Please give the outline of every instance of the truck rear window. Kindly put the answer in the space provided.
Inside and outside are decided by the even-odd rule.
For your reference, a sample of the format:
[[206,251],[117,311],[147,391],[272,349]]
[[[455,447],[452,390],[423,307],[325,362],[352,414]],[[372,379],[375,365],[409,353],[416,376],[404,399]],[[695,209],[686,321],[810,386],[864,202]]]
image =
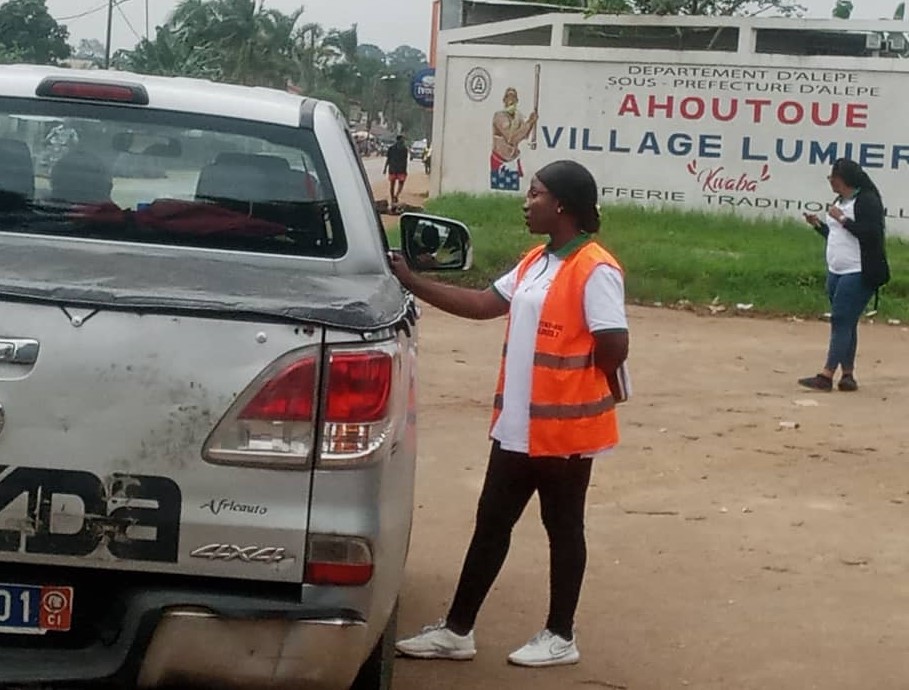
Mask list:
[[309,130],[233,119],[130,107],[22,99],[0,98],[0,232],[27,233],[137,243],[145,243],[331,258],[345,254],[346,244],[338,204],[314,134]]

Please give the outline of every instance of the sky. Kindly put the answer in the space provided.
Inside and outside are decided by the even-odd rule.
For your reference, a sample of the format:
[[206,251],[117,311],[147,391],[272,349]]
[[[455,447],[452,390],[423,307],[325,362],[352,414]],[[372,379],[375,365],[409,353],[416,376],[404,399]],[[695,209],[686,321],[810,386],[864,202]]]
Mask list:
[[[288,12],[304,7],[304,21],[318,23],[327,28],[347,28],[354,23],[358,24],[360,43],[374,43],[387,52],[405,43],[426,52],[429,48],[431,21],[431,0],[304,0],[266,0],[266,7]],[[98,9],[98,11],[83,17],[66,20],[73,44],[84,38],[96,38],[103,41],[106,34],[107,0],[47,0],[47,5],[52,15],[58,20]],[[136,34],[145,35],[145,0],[124,0],[120,8],[123,14],[115,9],[112,32],[114,48],[131,48],[138,40]],[[153,36],[155,26],[164,23],[179,0],[148,0],[149,22]],[[130,23],[136,33],[129,28]]]
[[[427,52],[429,47],[431,18],[431,0],[305,0],[266,0],[266,6],[288,12],[304,6],[304,21],[320,23],[327,28],[346,28],[357,22],[361,43],[373,43],[387,51],[403,44],[410,45]],[[61,19],[97,10],[85,16],[66,20],[74,45],[82,38],[95,38],[103,40],[106,30],[106,0],[47,0],[48,7],[56,18]],[[112,34],[114,48],[130,48],[137,42],[137,34],[144,35],[146,0],[122,0],[122,14],[115,10]],[[855,6],[853,18],[890,18],[899,0],[853,0]],[[155,26],[164,22],[179,0],[147,0],[149,11],[149,23],[153,35]],[[800,0],[808,7],[808,17],[829,17],[835,0]]]

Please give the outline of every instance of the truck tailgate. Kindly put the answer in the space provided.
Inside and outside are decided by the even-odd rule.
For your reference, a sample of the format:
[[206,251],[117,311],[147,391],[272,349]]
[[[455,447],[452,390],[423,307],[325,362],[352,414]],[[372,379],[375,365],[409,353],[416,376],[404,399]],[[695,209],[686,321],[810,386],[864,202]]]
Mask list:
[[270,363],[299,348],[317,351],[324,335],[319,327],[115,311],[69,310],[58,306],[0,301],[0,343],[38,343],[36,359],[25,350],[17,363],[8,346],[0,368],[0,561],[109,568],[276,581],[302,581],[311,477],[310,469],[270,469],[208,463],[201,452],[211,431],[245,389]]

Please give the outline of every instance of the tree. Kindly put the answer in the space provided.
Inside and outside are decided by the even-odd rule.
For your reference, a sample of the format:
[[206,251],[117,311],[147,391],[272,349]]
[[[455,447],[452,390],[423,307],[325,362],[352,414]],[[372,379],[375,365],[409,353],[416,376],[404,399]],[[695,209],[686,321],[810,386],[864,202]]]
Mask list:
[[[410,46],[401,46],[387,55],[378,46],[360,43],[356,24],[344,29],[326,29],[315,23],[301,24],[302,10],[289,13],[268,9],[262,0],[181,0],[165,24],[158,28],[154,39],[141,41],[131,50],[120,50],[113,56],[112,63],[115,68],[150,74],[199,77],[226,82],[279,88],[333,102],[344,112],[351,112],[354,105],[365,112],[370,126],[381,112],[408,128],[420,126],[425,112],[410,99],[409,87],[412,75],[427,64],[425,53]],[[77,54],[90,54],[93,46],[80,44]]]
[[156,37],[153,41],[143,40],[131,51],[119,50],[112,58],[112,64],[115,69],[131,71],[139,73],[166,76],[184,76],[200,78],[219,79],[221,75],[219,64],[219,56],[208,46],[195,46],[188,44],[170,28],[165,26],[157,28]]
[[323,69],[325,75],[335,90],[346,96],[343,102],[337,104],[346,110],[350,102],[359,100],[364,88],[365,82],[359,69],[358,36],[357,25],[355,24],[345,30],[333,29],[328,32],[323,40],[323,47],[326,51],[327,57]]
[[905,16],[905,2],[900,2],[897,7],[894,14],[894,20],[904,20]]
[[101,67],[104,63],[106,51],[105,45],[99,40],[95,39],[82,39],[72,54],[75,58],[92,62],[97,67]]
[[400,74],[412,74],[428,66],[426,54],[422,51],[407,45],[401,45],[388,54],[387,60],[389,69],[394,72]]
[[377,46],[370,44],[360,44],[357,49],[357,68],[361,84],[356,101],[366,114],[367,129],[371,129],[384,105],[384,95],[381,90],[382,86],[381,78],[388,73],[387,57],[384,51]]
[[850,19],[854,7],[851,0],[836,0],[836,3],[832,12],[832,17],[840,19]]
[[373,61],[380,62],[384,65],[386,58],[385,52],[377,46],[372,44],[360,44],[357,48],[358,59],[362,61]]
[[282,86],[291,70],[294,32],[302,10],[287,15],[277,10],[264,9],[264,2],[252,0],[184,0],[177,7],[167,25],[176,33],[183,43],[219,55],[223,80],[248,85]]
[[324,29],[319,24],[309,23],[303,25],[297,32],[293,49],[299,86],[304,93],[314,92],[319,86],[322,75],[322,69],[330,57],[330,53],[323,40],[325,35]]
[[0,64],[14,64],[21,63],[24,61],[20,52],[15,48],[7,48],[4,46],[0,45]]
[[67,42],[69,37],[68,29],[55,21],[49,12],[45,0],[9,0],[0,7],[0,60],[5,60],[42,64],[56,64],[70,56],[71,49]]
[[288,14],[265,8],[262,0],[182,0],[152,41],[141,41],[133,50],[119,52],[114,62],[115,66],[147,73],[204,77],[238,84],[283,88],[299,72],[295,59],[298,24],[302,10]]

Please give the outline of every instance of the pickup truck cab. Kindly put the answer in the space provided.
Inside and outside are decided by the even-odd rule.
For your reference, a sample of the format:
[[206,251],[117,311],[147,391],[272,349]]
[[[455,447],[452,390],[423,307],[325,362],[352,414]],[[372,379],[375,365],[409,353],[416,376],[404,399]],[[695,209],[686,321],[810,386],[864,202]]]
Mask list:
[[[416,449],[416,306],[389,271],[387,244],[357,152],[340,112],[333,105],[277,91],[111,72],[10,65],[0,68],[0,686],[66,687],[86,683],[125,687],[388,688],[395,617],[411,527]],[[419,265],[461,271],[471,263],[467,228],[445,219],[410,217],[404,252],[420,251]]]

